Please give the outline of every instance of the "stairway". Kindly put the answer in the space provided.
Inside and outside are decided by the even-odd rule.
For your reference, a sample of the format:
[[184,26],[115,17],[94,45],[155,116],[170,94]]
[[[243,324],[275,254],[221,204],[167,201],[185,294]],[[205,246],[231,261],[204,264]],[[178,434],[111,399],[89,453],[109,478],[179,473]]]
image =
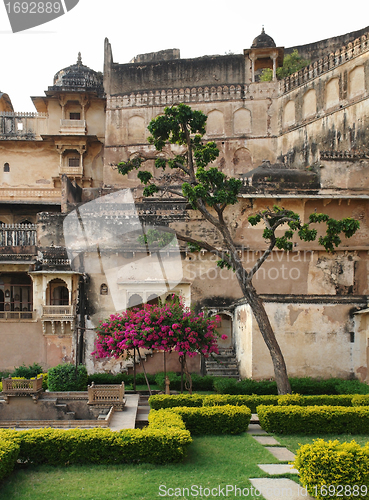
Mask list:
[[148,404],[149,395],[141,394],[139,394],[139,398],[138,403],[136,418],[135,428],[142,428],[148,425],[148,416],[150,409],[149,402]]
[[206,375],[209,375],[223,377],[231,377],[239,379],[239,375],[238,364],[235,353],[233,348],[219,348],[219,355],[214,355],[214,359],[210,357],[205,359]]

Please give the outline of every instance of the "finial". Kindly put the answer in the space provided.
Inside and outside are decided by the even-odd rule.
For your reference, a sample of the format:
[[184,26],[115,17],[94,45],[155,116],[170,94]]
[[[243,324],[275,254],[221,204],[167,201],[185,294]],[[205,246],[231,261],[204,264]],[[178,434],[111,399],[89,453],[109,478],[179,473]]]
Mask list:
[[264,26],[263,24],[262,26],[262,34],[264,34],[265,33]]
[[81,52],[79,52],[78,55],[77,64],[78,66],[82,65]]

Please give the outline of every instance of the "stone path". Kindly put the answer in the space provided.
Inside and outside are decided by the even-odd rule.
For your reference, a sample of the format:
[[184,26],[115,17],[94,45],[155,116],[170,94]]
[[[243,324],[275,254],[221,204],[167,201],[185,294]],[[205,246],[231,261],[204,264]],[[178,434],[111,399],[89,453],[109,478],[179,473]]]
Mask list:
[[118,411],[114,412],[114,413],[109,426],[111,430],[116,431],[123,429],[134,429],[135,427],[136,417],[139,398],[139,394],[125,394],[126,403],[123,411]]
[[[257,478],[249,480],[253,487],[261,493],[266,500],[315,500],[309,496],[303,487],[291,479],[281,478]],[[289,462],[294,460],[295,455],[286,448],[281,446],[279,442],[260,427],[258,420],[257,415],[253,414],[249,428],[247,432],[258,442],[261,444],[281,462]],[[282,463],[280,464],[258,464],[258,468],[271,475],[298,474],[298,470],[288,463]]]

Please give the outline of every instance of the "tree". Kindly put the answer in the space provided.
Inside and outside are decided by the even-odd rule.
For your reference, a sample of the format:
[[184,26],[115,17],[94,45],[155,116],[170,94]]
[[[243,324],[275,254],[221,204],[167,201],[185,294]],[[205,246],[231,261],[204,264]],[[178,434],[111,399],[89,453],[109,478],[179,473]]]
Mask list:
[[[310,64],[310,61],[302,58],[298,53],[297,49],[294,49],[292,53],[285,56],[283,61],[283,65],[276,70],[277,79],[280,80],[302,69]],[[260,77],[260,81],[272,81],[273,77],[273,71],[269,68],[265,68],[261,73]]]
[[[130,350],[137,352],[140,359],[139,348],[150,349],[168,352],[177,351],[188,382],[188,390],[192,393],[192,381],[186,366],[186,356],[192,357],[199,353],[207,357],[218,353],[216,327],[220,321],[219,317],[209,318],[202,312],[196,314],[190,309],[185,307],[181,298],[167,303],[155,305],[144,304],[140,307],[127,310],[122,313],[112,314],[108,320],[102,321],[97,329],[96,350],[91,354],[100,358],[111,357],[118,358]],[[228,336],[222,335],[223,340]]]
[[[252,283],[253,277],[275,247],[286,250],[292,250],[292,238],[296,233],[303,241],[314,241],[318,235],[316,227],[310,228],[312,224],[322,223],[326,224],[326,234],[319,237],[319,243],[330,253],[341,241],[339,236],[342,232],[345,237],[351,237],[359,227],[359,223],[351,218],[335,220],[324,214],[312,214],[307,223],[302,224],[298,214],[277,206],[265,210],[249,218],[251,224],[265,223],[265,228],[263,236],[268,242],[268,247],[250,271],[246,270],[237,251],[237,247],[226,219],[225,212],[228,207],[237,203],[242,184],[241,180],[228,177],[211,164],[220,154],[215,142],[206,142],[201,139],[205,133],[206,115],[183,104],[165,108],[164,115],[159,116],[151,121],[148,128],[150,132],[149,143],[153,145],[157,153],[153,155],[136,154],[130,160],[118,163],[118,171],[124,175],[135,169],[140,169],[137,176],[145,186],[143,194],[147,196],[171,194],[188,201],[194,210],[198,210],[202,215],[216,230],[221,238],[223,248],[219,249],[207,241],[177,233],[177,238],[188,243],[192,251],[206,250],[219,256],[218,267],[231,269],[235,274],[242,292],[253,313],[272,359],[279,395],[291,392],[285,362],[271,325],[263,303]],[[155,167],[162,174],[157,177],[141,168],[148,160],[155,160]],[[165,148],[168,144],[176,145],[176,154],[171,149]],[[284,232],[282,236],[277,236],[276,232],[282,228]],[[168,227],[167,232],[175,231]],[[178,146],[183,148],[178,153]]]

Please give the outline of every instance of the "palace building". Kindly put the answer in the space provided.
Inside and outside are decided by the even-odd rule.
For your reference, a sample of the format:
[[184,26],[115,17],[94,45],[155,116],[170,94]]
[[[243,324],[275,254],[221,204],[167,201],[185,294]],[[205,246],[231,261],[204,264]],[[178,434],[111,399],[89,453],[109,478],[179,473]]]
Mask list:
[[[239,203],[229,208],[226,215],[246,269],[252,267],[265,247],[261,226],[251,227],[247,217],[274,203],[299,213],[304,222],[312,212],[324,212],[335,218],[352,217],[360,221],[360,229],[349,241],[344,239],[335,254],[328,254],[316,243],[295,242],[292,252],[274,251],[252,281],[263,299],[291,376],[354,377],[367,381],[369,357],[368,275],[369,255],[369,28],[301,47],[280,47],[263,31],[242,54],[206,56],[194,59],[181,59],[178,48],[137,56],[125,65],[114,62],[111,44],[106,39],[103,74],[84,66],[80,53],[76,63],[59,71],[43,96],[32,97],[35,113],[14,112],[11,102],[11,88],[0,94],[0,339],[1,345],[0,370],[11,370],[16,366],[38,362],[46,369],[62,362],[85,362],[90,372],[132,369],[128,360],[97,360],[92,357],[96,325],[110,314],[141,303],[181,294],[186,303],[221,315],[221,331],[229,336],[219,347],[235,355],[240,376],[260,379],[273,377],[271,358],[232,271],[218,268],[214,256],[206,251],[191,253],[182,245],[148,249],[137,237],[144,227],[166,225],[217,244],[219,237],[207,223],[180,198],[145,198],[136,171],[122,177],[115,166],[135,153],[154,154],[147,140],[147,125],[168,106],[184,103],[207,114],[206,139],[215,141],[221,151],[215,165],[226,174],[243,180]],[[276,70],[294,48],[311,64],[294,74],[277,81]],[[162,370],[162,353],[146,352],[146,368],[153,372]],[[259,81],[260,70],[271,68],[272,81]],[[200,359],[192,360],[192,371],[205,370]],[[171,353],[168,368],[177,370],[177,357]]]

